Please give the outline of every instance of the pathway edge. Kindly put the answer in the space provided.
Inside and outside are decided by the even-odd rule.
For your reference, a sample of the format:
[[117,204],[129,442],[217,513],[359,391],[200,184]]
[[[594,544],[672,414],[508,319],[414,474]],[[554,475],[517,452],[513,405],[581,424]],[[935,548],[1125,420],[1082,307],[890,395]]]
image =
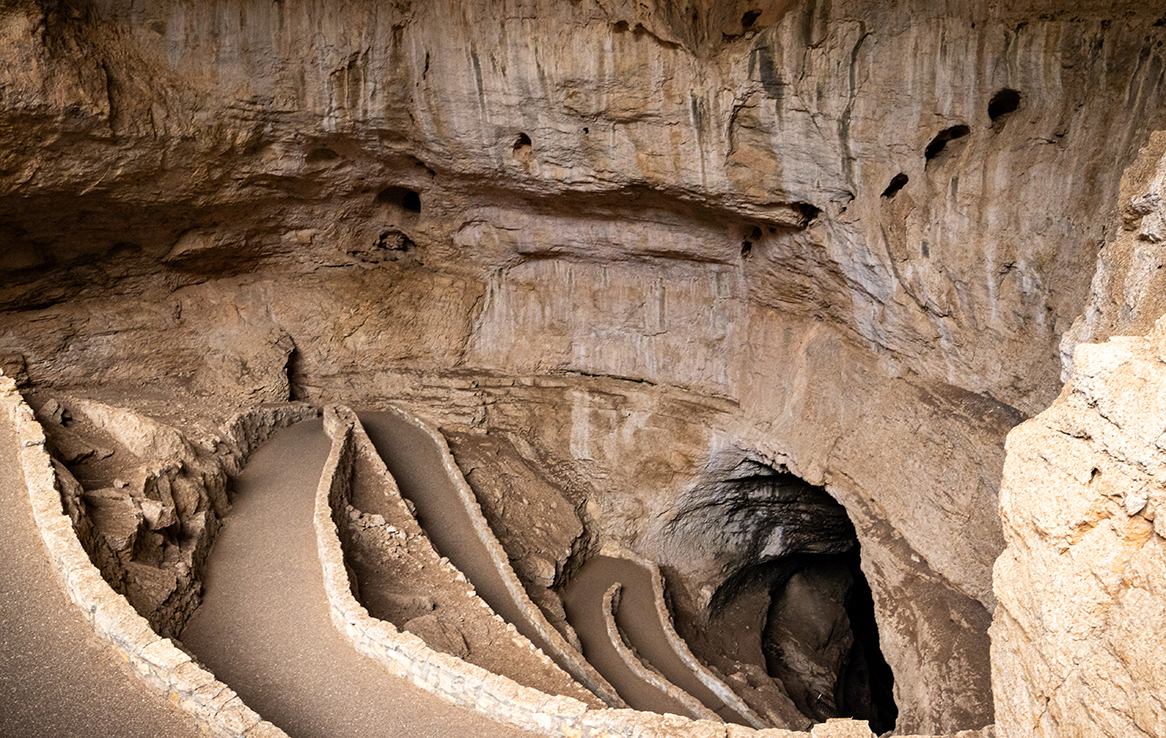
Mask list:
[[58,479],[45,445],[43,429],[18,391],[14,380],[0,373],[0,400],[20,443],[19,461],[38,530],[53,567],[70,599],[99,638],[112,645],[146,685],[167,696],[170,701],[193,716],[199,727],[212,735],[224,738],[287,738],[286,734],[245,705],[236,693],[167,639],[160,637],[125,599],[108,585],[81,545],[62,506]]

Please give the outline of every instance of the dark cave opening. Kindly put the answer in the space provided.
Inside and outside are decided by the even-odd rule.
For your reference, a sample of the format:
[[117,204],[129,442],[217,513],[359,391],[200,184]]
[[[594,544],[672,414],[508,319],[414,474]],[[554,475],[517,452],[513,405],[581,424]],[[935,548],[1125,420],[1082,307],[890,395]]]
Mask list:
[[925,159],[929,162],[935,159],[946,149],[949,142],[965,137],[970,133],[970,127],[966,125],[960,124],[945,129],[937,134],[927,146],[925,150]]
[[990,120],[994,123],[1002,121],[1004,117],[1018,109],[1021,99],[1020,93],[1014,89],[1004,88],[995,93],[989,102],[988,111]]
[[860,544],[846,509],[824,489],[755,459],[743,459],[722,470],[692,494],[685,512],[673,519],[674,532],[687,531],[688,542],[706,549],[715,546],[723,552],[723,576],[707,606],[705,632],[699,649],[716,661],[723,657],[758,665],[801,714],[812,723],[844,717],[866,720],[877,735],[893,729],[899,712],[893,697],[894,676],[881,651],[871,589],[861,569]]
[[893,675],[880,649],[871,591],[861,571],[858,543],[845,554],[806,555],[784,568],[783,575],[770,586],[770,603],[761,640],[768,673],[783,684],[786,692],[802,713],[819,723],[836,716],[867,720],[876,735],[893,729],[898,711],[893,698]]
[[408,213],[417,214],[421,213],[422,205],[420,195],[417,191],[408,188],[396,186],[391,186],[380,191],[377,196],[377,201],[397,208]]

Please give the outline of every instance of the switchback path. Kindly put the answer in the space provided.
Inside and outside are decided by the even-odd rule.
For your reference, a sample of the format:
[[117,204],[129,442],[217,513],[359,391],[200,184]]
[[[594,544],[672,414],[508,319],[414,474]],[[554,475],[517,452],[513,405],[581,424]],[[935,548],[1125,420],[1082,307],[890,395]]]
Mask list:
[[254,710],[295,738],[325,738],[391,736],[434,738],[450,736],[483,736],[517,738],[530,734],[455,706],[390,674],[370,659],[360,655],[332,624],[324,591],[313,520],[314,496],[331,444],[318,421],[307,421],[278,432],[254,453],[235,483],[235,501],[206,563],[204,600],[181,635],[183,643]]
[[[604,593],[615,580],[626,585],[617,621],[636,647],[665,677],[729,721],[745,723],[694,675],[672,649],[660,623],[649,572],[632,561],[599,556],[587,562],[567,590],[567,616],[584,646],[584,656],[617,691],[628,704],[638,709],[696,717],[678,702],[646,682],[630,669],[610,642],[603,613]],[[415,504],[417,518],[436,549],[464,573],[488,605],[547,653],[553,653],[536,633],[531,630],[510,595],[485,546],[478,539],[453,482],[446,471],[441,452],[425,432],[394,412],[361,412],[358,417],[405,497]]]
[[169,703],[164,696],[142,684],[112,647],[99,640],[65,592],[50,561],[33,516],[18,457],[18,442],[6,417],[0,415],[0,736],[26,738],[67,736],[71,738],[193,738],[200,735],[192,717]]
[[725,721],[748,725],[747,721],[703,684],[672,648],[658,613],[651,572],[632,560],[596,555],[585,563],[564,589],[563,599],[569,622],[580,636],[589,660],[601,659],[613,672],[612,676],[603,668],[596,666],[634,708],[660,710],[652,705],[671,704],[670,712],[690,713],[654,687],[643,683],[628,669],[612,660],[619,660],[607,640],[602,602],[605,591],[615,582],[623,585],[620,604],[615,615],[616,624],[640,656],[672,683],[721,716]]

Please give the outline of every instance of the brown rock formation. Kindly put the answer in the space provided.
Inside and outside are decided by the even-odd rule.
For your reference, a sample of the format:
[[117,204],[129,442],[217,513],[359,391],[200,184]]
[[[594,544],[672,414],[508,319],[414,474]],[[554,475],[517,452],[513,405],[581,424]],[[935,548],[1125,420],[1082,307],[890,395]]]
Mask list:
[[[723,556],[667,534],[681,500],[714,495],[728,461],[748,458],[825,490],[845,507],[860,543],[886,658],[894,672],[900,731],[925,733],[980,727],[992,720],[986,628],[995,607],[990,566],[1004,544],[996,509],[1005,432],[1058,396],[1060,339],[1085,302],[1122,176],[1164,110],[1161,10],[1141,4],[1024,2],[1002,5],[824,2],[374,2],[39,2],[15,0],[0,11],[0,365],[21,369],[31,387],[127,393],[130,387],[229,412],[261,401],[296,398],[370,404],[392,397],[460,432],[498,431],[521,438],[578,510],[591,541],[613,541],[664,563],[694,623],[728,574]],[[1156,283],[1134,247],[1126,282],[1138,306]],[[1127,208],[1147,244],[1160,235],[1152,197]],[[1147,305],[1135,321],[1144,330],[1158,315]],[[744,528],[750,546],[771,529]]]
[[1160,658],[1166,603],[1162,583],[1166,571],[1165,518],[1159,517],[1164,469],[1161,444],[1166,425],[1163,361],[1166,333],[1159,286],[1163,259],[1162,211],[1159,193],[1166,176],[1163,154],[1166,138],[1158,132],[1123,179],[1121,211],[1114,238],[1099,255],[1090,305],[1065,338],[1067,385],[1052,406],[1011,433],[1000,504],[1008,546],[995,565],[995,589],[1001,603],[994,620],[992,658],[999,734],[1006,736],[1156,736],[1166,732],[1160,696],[1164,685]]

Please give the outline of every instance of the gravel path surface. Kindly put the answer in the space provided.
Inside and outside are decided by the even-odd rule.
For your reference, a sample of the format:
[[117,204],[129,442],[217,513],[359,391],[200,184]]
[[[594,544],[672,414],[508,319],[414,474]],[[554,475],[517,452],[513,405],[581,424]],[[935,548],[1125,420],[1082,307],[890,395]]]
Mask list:
[[18,442],[6,418],[0,419],[0,736],[16,738],[59,737],[79,738],[98,737],[185,738],[199,735],[193,719],[139,681],[115,649],[99,640],[68,598],[51,564],[34,522],[17,455]]
[[308,421],[279,432],[255,453],[235,483],[236,499],[208,559],[203,602],[182,634],[182,641],[223,681],[232,687],[251,708],[295,738],[398,736],[417,738],[456,736],[518,737],[531,735],[457,707],[388,673],[358,652],[332,626],[324,593],[313,523],[314,495],[330,444],[320,421]]

